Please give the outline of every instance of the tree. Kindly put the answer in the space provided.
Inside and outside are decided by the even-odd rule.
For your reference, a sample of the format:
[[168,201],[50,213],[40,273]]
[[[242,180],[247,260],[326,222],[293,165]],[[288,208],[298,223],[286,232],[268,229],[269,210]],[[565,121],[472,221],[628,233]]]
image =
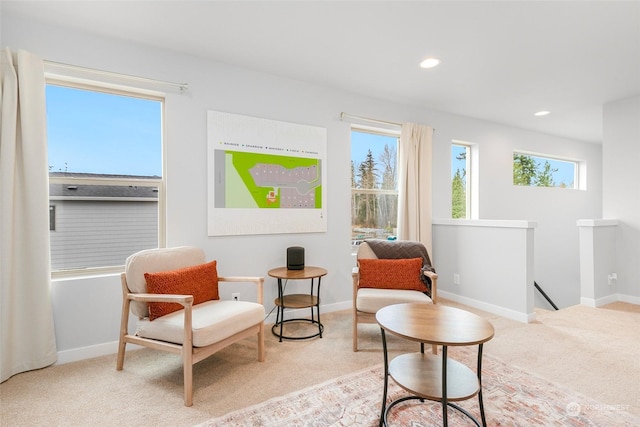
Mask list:
[[553,177],[553,173],[558,171],[557,167],[552,169],[550,163],[547,161],[545,161],[544,167],[542,170],[538,170],[535,178],[534,183],[536,186],[549,187],[554,187],[555,183]]
[[[358,187],[362,189],[373,189],[377,188],[378,177],[376,165],[372,152],[368,150],[365,160],[359,165],[358,172]],[[358,213],[357,218],[361,226],[373,228],[376,226],[375,213],[376,215],[376,197],[371,194],[364,194],[359,197],[358,204]]]
[[[353,219],[357,217],[357,200],[356,202],[357,196],[352,194],[351,207],[352,213],[351,211],[352,224],[353,226]],[[355,165],[352,159],[351,162],[351,188],[353,189],[357,188],[357,183],[355,175]]]
[[383,150],[379,156],[379,160],[382,165],[384,170],[382,176],[381,189],[396,189],[396,167],[397,163],[396,156],[396,151],[395,147],[391,147],[386,143]]
[[[386,143],[383,150],[379,155],[378,159],[383,169],[382,178],[380,188],[384,190],[393,190],[397,189],[397,183],[396,168],[397,162],[395,145],[390,146]],[[391,233],[393,228],[397,226],[397,195],[380,195],[378,198],[378,207],[379,211],[377,216],[379,223],[376,228],[385,228],[387,232]]]
[[357,188],[357,184],[355,174],[355,166],[353,160],[351,160],[351,188]]
[[513,184],[516,185],[531,186],[534,182],[537,172],[537,163],[531,156],[514,153],[513,160]]
[[466,218],[466,165],[467,153],[468,147],[458,145],[454,145],[453,149],[455,153],[455,161],[452,166],[456,165],[456,171],[454,176],[452,179],[452,218]]
[[457,169],[452,182],[452,218],[466,218],[466,193],[465,184],[463,179],[466,172],[464,169],[461,173],[460,169]]
[[531,156],[520,154],[514,154],[513,169],[513,181],[514,185],[548,187],[555,187],[555,182],[552,175],[559,170],[556,168],[552,168],[549,162],[546,160],[541,168],[539,163]]

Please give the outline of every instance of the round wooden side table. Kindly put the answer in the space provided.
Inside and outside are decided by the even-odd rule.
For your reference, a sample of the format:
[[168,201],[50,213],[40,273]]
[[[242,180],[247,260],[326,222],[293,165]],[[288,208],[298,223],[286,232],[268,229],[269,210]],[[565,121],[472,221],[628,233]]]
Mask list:
[[[321,267],[307,266],[299,270],[290,270],[285,267],[280,267],[272,269],[268,272],[268,275],[277,279],[278,285],[278,297],[274,300],[277,310],[276,321],[272,327],[272,333],[279,337],[280,343],[283,339],[306,339],[318,336],[322,339],[322,333],[324,328],[320,320],[320,300],[319,295],[321,282],[321,278],[327,274],[327,270]],[[285,336],[283,333],[283,325],[287,322],[309,322],[318,326],[318,332],[310,335],[302,336]],[[309,294],[294,294],[284,295],[283,280],[301,280],[303,279],[311,279],[311,285]],[[284,312],[285,308],[293,308],[298,309],[307,308],[311,308],[311,319],[301,318],[284,320]],[[316,312],[314,315],[314,306]]]

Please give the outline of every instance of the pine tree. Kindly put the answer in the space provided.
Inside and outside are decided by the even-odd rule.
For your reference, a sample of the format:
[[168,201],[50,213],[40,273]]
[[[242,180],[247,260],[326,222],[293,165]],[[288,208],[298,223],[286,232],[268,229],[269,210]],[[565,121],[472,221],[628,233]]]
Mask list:
[[452,218],[466,218],[466,195],[465,184],[463,178],[466,173],[463,169],[462,173],[458,168],[452,181]]
[[[373,189],[377,188],[377,174],[376,163],[373,157],[371,150],[368,150],[365,160],[360,164],[358,169],[359,187],[363,189]],[[376,225],[375,215],[376,211],[376,199],[374,195],[366,194],[361,196],[359,203],[358,216],[359,223],[365,227],[374,228]]]

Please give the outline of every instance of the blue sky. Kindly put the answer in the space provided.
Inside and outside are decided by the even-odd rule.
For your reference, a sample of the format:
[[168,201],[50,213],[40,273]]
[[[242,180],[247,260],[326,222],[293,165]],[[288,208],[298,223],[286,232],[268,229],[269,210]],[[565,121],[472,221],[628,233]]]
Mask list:
[[359,132],[351,132],[351,157],[357,170],[359,164],[365,160],[368,151],[370,148],[375,159],[379,164],[379,155],[383,150],[385,143],[396,145],[396,138],[388,136]]
[[46,95],[47,101],[47,121],[48,151],[50,171],[55,172],[60,171],[127,175],[160,176],[162,172],[162,149],[161,102],[152,100],[96,92],[51,85],[47,85]]
[[[459,160],[456,158],[466,151],[464,146],[456,145],[452,145],[451,156],[451,174],[452,178],[454,177],[456,172],[458,169],[462,172],[465,168],[466,164],[466,160]],[[467,182],[466,181],[466,175],[463,175],[463,181]]]

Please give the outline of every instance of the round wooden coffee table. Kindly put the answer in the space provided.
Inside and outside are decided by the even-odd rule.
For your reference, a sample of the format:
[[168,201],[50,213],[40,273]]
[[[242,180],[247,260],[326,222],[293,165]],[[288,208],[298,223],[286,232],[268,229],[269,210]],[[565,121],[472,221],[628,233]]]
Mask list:
[[[426,399],[442,402],[443,425],[448,426],[447,408],[450,406],[467,416],[479,427],[478,421],[468,412],[452,402],[466,400],[478,394],[482,425],[487,427],[482,398],[481,368],[483,344],[494,336],[494,328],[486,319],[464,310],[437,304],[410,303],[387,306],[377,312],[376,319],[381,329],[384,354],[385,376],[380,425],[387,425],[387,415],[390,409],[397,404],[412,399]],[[402,354],[389,362],[386,341],[386,332],[421,344],[419,353]],[[470,346],[478,345],[477,369],[475,374],[468,366],[447,357],[447,347],[452,346]],[[389,375],[402,388],[412,394],[386,404]],[[442,357],[424,352],[424,344],[442,345]]]

